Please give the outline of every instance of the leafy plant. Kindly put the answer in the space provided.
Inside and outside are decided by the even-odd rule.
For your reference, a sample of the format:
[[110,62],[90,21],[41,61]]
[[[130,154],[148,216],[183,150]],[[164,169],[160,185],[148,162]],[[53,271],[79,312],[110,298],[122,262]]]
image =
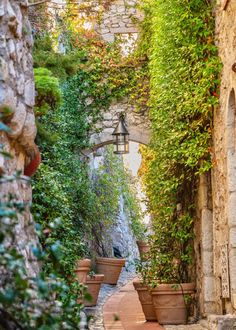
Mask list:
[[[29,277],[26,263],[19,240],[19,235],[18,230],[20,218],[28,210],[29,205],[19,200],[15,194],[5,192],[6,196],[1,196],[0,207],[0,267],[1,271],[0,290],[0,329],[12,329],[13,327],[19,329],[79,329],[81,305],[77,303],[78,296],[83,295],[84,289],[78,282],[68,283],[59,275],[63,258],[63,253],[61,249],[61,245],[59,241],[52,243],[49,239],[45,239],[46,244],[44,249],[30,242],[24,248],[32,252],[36,261],[42,264],[47,263],[49,254],[54,264],[54,270],[47,274],[40,272],[34,277]],[[10,185],[29,180],[18,172],[11,175],[7,175],[1,172],[0,179],[0,185],[7,191],[6,187]],[[11,159],[11,155],[4,151],[4,147],[2,144],[0,150],[1,155],[5,158]],[[58,221],[54,221],[49,224],[50,229],[54,229],[58,226]],[[2,124],[0,129],[3,134],[9,131],[8,127]],[[37,224],[37,234],[41,236],[44,235]],[[4,115],[0,115],[1,119]],[[32,222],[28,225],[32,226]]]
[[152,217],[153,229],[150,260],[145,271],[153,284],[157,281],[168,282],[179,282],[189,280],[193,258],[192,246],[193,238],[193,223],[195,216],[194,206],[197,182],[199,173],[208,171],[211,167],[210,151],[211,139],[211,121],[213,107],[218,103],[217,92],[219,80],[220,62],[217,55],[217,49],[214,43],[214,18],[212,14],[212,7],[207,1],[189,0],[184,1],[174,0],[146,0],[143,6],[146,16],[143,25],[143,40],[142,49],[149,57],[150,91],[150,117],[152,125],[152,140],[149,148],[142,148],[143,161],[143,168],[141,172],[149,201],[149,208]]

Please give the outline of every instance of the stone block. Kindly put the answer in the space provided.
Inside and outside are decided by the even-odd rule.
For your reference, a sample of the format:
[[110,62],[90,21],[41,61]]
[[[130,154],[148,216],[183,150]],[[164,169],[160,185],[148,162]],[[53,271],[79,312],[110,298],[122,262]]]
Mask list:
[[232,293],[231,296],[232,305],[235,310],[236,310],[236,292],[234,293]]
[[23,104],[19,104],[9,125],[10,129],[11,127],[12,132],[7,134],[10,136],[10,137],[15,139],[19,137],[21,134],[25,123],[26,117],[27,111],[26,113],[25,105]]
[[236,154],[235,150],[230,149],[227,153],[227,164],[228,182],[228,188],[229,192],[233,192],[236,191]]
[[2,3],[0,5],[0,17],[3,17],[5,13],[5,5],[6,4]]
[[13,89],[9,86],[6,88],[5,99],[5,105],[9,106],[14,112],[16,109],[17,102],[17,98]]
[[9,71],[9,73],[12,78],[16,78],[16,72],[14,67],[14,63],[11,59],[8,63]]
[[236,227],[231,227],[229,233],[229,248],[236,248]]
[[25,77],[23,74],[20,74],[18,78],[16,83],[17,85],[17,91],[19,95],[23,95],[24,91]]
[[203,293],[204,301],[207,302],[214,302],[215,296],[214,278],[215,277],[209,276],[205,276],[203,279]]
[[199,176],[201,177],[200,178],[198,192],[198,207],[201,211],[204,208],[206,208],[208,204],[208,188],[207,183],[206,176],[207,175],[203,174]]
[[203,305],[203,312],[204,316],[206,316],[212,314],[216,312],[216,307],[214,302],[204,302]]
[[129,28],[125,27],[121,27],[117,28],[114,28],[112,29],[112,33],[119,34],[133,33],[137,33],[138,32],[137,28],[133,27]]
[[117,12],[121,14],[121,13],[125,13],[126,12],[126,8],[121,6],[122,7],[118,7],[117,10]]
[[103,34],[102,37],[106,42],[114,42],[115,40],[114,34],[109,33],[107,34]]
[[27,113],[27,114],[24,126],[21,137],[20,138],[20,143],[29,151],[34,145],[34,140],[36,136],[37,129],[36,128],[35,122],[35,118],[33,113]]
[[110,29],[108,28],[102,28],[100,32],[102,35],[105,34],[110,33]]
[[106,120],[112,120],[112,114],[108,112],[107,112],[103,114],[103,119]]
[[9,55],[12,60],[15,60],[16,58],[16,50],[14,41],[11,39],[10,39],[7,44],[8,45],[8,49]]
[[3,81],[4,82],[8,80],[9,75],[8,70],[8,66],[6,62],[3,58],[0,58],[0,81]]
[[209,315],[208,318],[208,329],[213,330],[235,330],[236,328],[236,316],[231,314],[227,314],[225,315]]
[[33,107],[35,103],[35,88],[34,81],[30,79],[25,83],[25,87],[24,94],[25,102],[28,106]]
[[15,21],[16,19],[16,15],[11,5],[10,1],[7,1],[6,4],[6,10],[8,17],[9,20],[11,21]]
[[230,228],[234,226],[236,226],[236,192],[232,192],[229,194],[228,205],[228,223]]
[[202,249],[206,251],[212,251],[213,245],[213,220],[212,211],[208,210],[209,209],[204,208],[201,213],[201,227],[202,245]]
[[208,276],[212,276],[213,274],[213,252],[203,251],[202,252],[202,270],[204,275]]
[[230,280],[230,284],[231,290],[236,290],[236,248],[231,248],[229,251],[229,268]]
[[23,50],[23,43],[22,41],[18,41],[16,45],[16,49],[17,61],[19,63],[21,62],[24,51]]

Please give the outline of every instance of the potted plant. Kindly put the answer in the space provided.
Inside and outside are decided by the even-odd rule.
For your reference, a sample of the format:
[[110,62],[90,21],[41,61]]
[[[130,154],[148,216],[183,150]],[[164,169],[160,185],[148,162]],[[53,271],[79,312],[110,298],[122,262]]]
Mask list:
[[97,303],[98,298],[101,285],[104,279],[104,274],[95,274],[94,272],[90,272],[89,275],[87,275],[86,281],[87,291],[91,297],[91,300],[85,300],[84,302],[84,306],[88,307],[93,306],[95,306]]
[[105,257],[96,257],[96,261],[97,271],[99,273],[104,274],[104,280],[103,282],[107,284],[111,284],[116,285],[117,283],[122,269],[125,264],[126,260],[125,258]]
[[76,279],[81,283],[86,283],[87,278],[87,274],[89,273],[91,265],[91,260],[89,259],[81,259],[76,262],[75,271],[76,275]]
[[186,324],[188,316],[188,304],[191,300],[194,294],[195,285],[191,282],[192,266],[191,268],[193,251],[192,246],[193,235],[192,226],[192,217],[188,214],[180,214],[169,222],[160,220],[155,222],[155,230],[151,242],[149,255],[150,259],[143,268],[143,275],[145,282],[152,288],[151,291],[154,307],[159,324]]
[[140,279],[136,279],[133,281],[133,285],[138,294],[139,300],[141,304],[142,308],[146,321],[157,321],[155,310],[153,305],[152,296],[150,290],[150,288]]
[[147,259],[148,258],[147,254],[148,254],[150,250],[150,246],[149,243],[148,243],[146,238],[142,239],[136,241],[138,248],[140,256],[140,259],[143,260]]

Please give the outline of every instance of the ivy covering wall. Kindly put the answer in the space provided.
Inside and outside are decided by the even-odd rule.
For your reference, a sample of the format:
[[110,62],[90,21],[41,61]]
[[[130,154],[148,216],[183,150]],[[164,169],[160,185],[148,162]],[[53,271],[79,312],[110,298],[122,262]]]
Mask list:
[[[89,148],[89,138],[94,125],[100,118],[102,111],[107,111],[112,100],[117,100],[128,94],[134,83],[135,78],[131,76],[135,68],[115,67],[123,59],[118,44],[108,45],[93,35],[90,39],[85,38],[83,34],[67,29],[67,49],[66,54],[56,53],[53,47],[53,40],[46,33],[42,36],[36,36],[34,51],[36,89],[38,93],[36,100],[36,106],[38,133],[37,142],[42,153],[42,163],[33,181],[33,211],[52,242],[61,241],[64,253],[62,273],[72,274],[77,259],[86,256],[91,256],[99,253],[107,256],[107,252],[103,246],[103,240],[109,229],[115,222],[117,215],[120,195],[124,196],[126,209],[131,221],[131,226],[134,230],[134,234],[138,236],[144,230],[141,221],[141,212],[137,203],[134,190],[129,187],[129,177],[124,170],[122,161],[117,158],[109,148],[105,153],[105,162],[92,179],[82,150]],[[60,222],[56,230],[51,230],[49,224],[56,218]],[[96,240],[96,249],[92,252],[90,242]],[[59,70],[54,58],[60,63]],[[68,70],[68,63],[71,64]]]
[[[153,264],[154,276],[163,280],[178,281],[188,280],[188,274],[186,270],[193,260],[192,247],[193,234],[192,227],[195,214],[195,201],[197,180],[200,173],[207,171],[211,168],[211,159],[210,155],[213,107],[218,103],[217,88],[219,81],[220,65],[214,40],[214,23],[213,8],[210,2],[203,0],[147,0],[143,6],[146,14],[146,18],[143,25],[143,37],[142,50],[148,54],[150,79],[150,117],[152,125],[152,141],[149,149],[143,149],[144,162],[142,172],[144,182],[149,200],[149,206],[153,219]],[[173,267],[173,260],[178,260],[176,267]],[[162,254],[158,254],[158,247],[161,246]],[[155,266],[157,270],[155,274]]]

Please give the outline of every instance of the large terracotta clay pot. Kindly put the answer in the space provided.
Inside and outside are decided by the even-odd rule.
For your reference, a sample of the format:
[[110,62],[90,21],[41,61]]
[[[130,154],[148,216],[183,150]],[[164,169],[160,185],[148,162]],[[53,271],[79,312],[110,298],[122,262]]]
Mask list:
[[187,311],[186,304],[184,300],[184,295],[188,295],[190,296],[194,294],[194,290],[195,286],[194,283],[186,283],[182,284],[161,284],[156,288],[151,291],[154,307],[159,324],[168,324],[172,325],[182,324],[186,324],[187,320]]
[[96,257],[97,272],[104,275],[104,281],[102,282],[109,284],[117,284],[122,268],[125,264],[125,259],[109,258]]
[[146,242],[142,241],[138,241],[136,242],[139,250],[141,260],[143,260],[147,259],[147,254],[150,250],[150,247]]
[[96,274],[92,276],[87,276],[86,283],[87,288],[88,286],[88,292],[92,297],[92,301],[85,301],[84,304],[86,306],[95,306],[97,303],[97,301],[101,285],[104,279],[104,275],[102,274]]
[[89,259],[81,259],[83,260],[78,260],[76,263],[75,274],[76,272],[76,279],[81,283],[86,283],[86,281],[87,275],[90,270],[91,264],[91,260]]
[[141,303],[143,312],[147,321],[157,321],[156,314],[154,308],[151,294],[147,287],[139,280],[138,279],[133,281],[133,285],[138,294],[140,303]]

